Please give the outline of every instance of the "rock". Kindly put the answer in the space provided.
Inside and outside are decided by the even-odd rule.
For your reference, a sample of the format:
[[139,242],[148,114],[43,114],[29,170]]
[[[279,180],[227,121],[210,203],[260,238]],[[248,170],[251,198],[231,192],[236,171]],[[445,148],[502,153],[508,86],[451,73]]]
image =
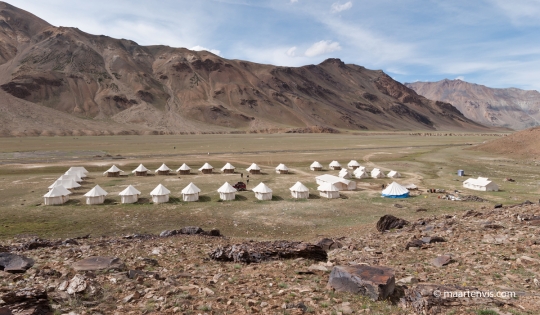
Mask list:
[[520,264],[524,266],[530,266],[538,264],[539,261],[530,257],[526,256],[520,256],[516,261],[517,264]]
[[379,219],[376,226],[378,231],[382,232],[393,229],[399,229],[409,224],[409,222],[405,220],[396,217],[392,215],[385,215]]
[[34,260],[26,257],[10,253],[0,253],[0,266],[5,272],[16,273],[23,273],[34,265]]
[[1,307],[0,310],[0,315],[13,315],[13,314],[9,309],[5,307]]
[[476,210],[469,210],[465,212],[462,217],[464,218],[471,217],[477,217],[483,215],[483,213],[475,211]]
[[310,265],[308,268],[309,271],[317,271],[326,272],[328,271],[328,267],[327,269],[326,267],[321,265],[313,264],[314,265]]
[[501,208],[504,206],[501,204],[496,204],[494,207],[494,209]]
[[5,314],[38,315],[52,314],[52,310],[49,304],[47,293],[46,290],[34,288],[23,288],[25,289],[12,290],[0,297],[5,303],[5,305],[10,312]]
[[305,258],[320,261],[327,261],[327,254],[320,246],[301,242],[279,241],[272,242],[251,242],[224,246],[219,246],[209,254],[211,259],[221,261],[230,261],[248,263],[256,263],[264,261],[287,259]]
[[68,294],[72,295],[76,293],[84,292],[86,290],[87,286],[86,278],[84,276],[80,275],[75,275],[69,282],[69,284],[66,290]]
[[113,257],[93,256],[94,257],[89,257],[82,260],[76,262],[72,264],[72,268],[78,271],[95,271],[118,270],[124,270],[125,266],[123,262],[118,258]]
[[180,234],[180,230],[166,230],[162,231],[159,235],[161,237],[168,237],[173,236],[179,234]]
[[199,227],[193,226],[186,226],[188,227],[184,227],[180,230],[180,234],[185,234],[190,235],[201,234],[203,231],[203,229]]
[[509,238],[505,235],[494,235],[496,236],[486,234],[485,236],[484,234],[482,241],[485,243],[489,243],[497,245],[504,244],[508,242],[507,239]]
[[323,238],[316,244],[322,248],[324,249],[322,250],[328,251],[339,248],[342,248],[343,246],[340,242],[327,238]]
[[413,239],[413,240],[407,243],[406,248],[406,249],[413,248],[418,247],[416,248],[421,248],[425,243],[421,240],[417,239]]
[[445,265],[446,265],[452,261],[452,257],[449,255],[442,255],[435,258],[431,261],[431,264],[437,267],[441,267]]
[[430,237],[423,237],[420,239],[414,239],[407,243],[406,248],[407,249],[411,248],[412,247],[416,247],[421,248],[424,244],[428,244],[440,242],[445,242],[447,241],[443,238],[438,236],[434,236]]
[[408,277],[403,278],[396,281],[396,284],[402,284],[400,285],[407,284],[415,284],[419,282],[420,281],[416,278],[412,276],[408,276]]
[[483,228],[488,229],[504,229],[504,226],[498,224],[486,223],[488,224],[484,224]]
[[218,229],[213,229],[209,231],[204,231],[200,234],[207,235],[207,236],[220,237],[221,235],[220,230]]
[[341,312],[341,314],[347,315],[349,314],[353,314],[353,311],[351,307],[350,308],[350,303],[346,302],[345,302],[340,305],[335,306],[334,308],[338,313]]
[[359,294],[366,296],[373,300],[384,300],[393,293],[395,286],[395,277],[393,269],[381,266],[374,266],[359,265],[355,266],[336,266],[332,269],[327,286],[329,288],[341,291]]
[[300,303],[287,303],[284,305],[285,307],[282,306],[282,308],[289,309],[299,309],[303,311],[301,312],[305,312],[307,310],[307,306],[302,302],[298,302]]

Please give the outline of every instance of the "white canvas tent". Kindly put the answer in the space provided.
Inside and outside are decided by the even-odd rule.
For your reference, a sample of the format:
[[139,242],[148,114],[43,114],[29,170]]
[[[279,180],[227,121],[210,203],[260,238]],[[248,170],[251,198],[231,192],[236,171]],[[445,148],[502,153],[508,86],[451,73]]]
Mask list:
[[158,175],[169,175],[172,170],[164,163],[157,169],[156,169],[155,173]]
[[71,192],[64,187],[62,186],[54,186],[48,193],[43,196],[44,198],[44,204],[47,205],[55,205],[62,204],[69,200],[69,194],[71,194]]
[[70,174],[66,175],[67,174],[61,175],[58,179],[60,180],[69,179],[67,180],[71,179],[78,183],[82,182],[83,181],[81,177],[76,173],[72,173],[74,174]]
[[62,186],[67,189],[72,189],[77,188],[82,186],[76,182],[72,179],[58,179],[51,185],[47,188],[51,189],[57,186]]
[[384,178],[385,176],[385,175],[380,169],[376,168],[374,168],[371,172],[371,177],[374,178]]
[[370,177],[366,171],[364,170],[366,169],[358,168],[353,172],[355,178],[361,179],[365,178],[369,178]]
[[361,166],[356,160],[351,160],[347,165],[349,169],[350,169],[354,170]]
[[184,163],[184,164],[175,171],[181,175],[189,175],[190,173],[191,168],[188,165]]
[[213,168],[209,163],[205,163],[200,169],[199,167],[199,171],[200,171],[204,174],[211,174],[213,172]]
[[97,185],[84,195],[86,198],[86,204],[90,205],[97,204],[103,204],[105,200],[105,197],[108,193],[104,190],[98,185]]
[[276,172],[276,173],[281,174],[287,174],[289,170],[285,164],[282,163],[280,164],[275,168]]
[[153,203],[157,204],[161,203],[165,203],[169,201],[170,191],[166,187],[161,184],[159,184],[155,189],[151,191],[150,196],[151,194]]
[[323,167],[323,165],[317,161],[315,161],[310,165],[310,169],[313,171],[322,171]]
[[78,172],[83,174],[85,176],[81,176],[82,178],[86,177],[86,175],[90,172],[83,167],[70,167],[67,172]]
[[83,171],[79,170],[69,170],[65,172],[64,175],[74,175],[81,179],[82,182],[87,176]]
[[388,179],[389,178],[400,178],[402,177],[400,173],[396,171],[392,170],[387,174]]
[[262,182],[254,188],[253,187],[252,191],[255,192],[255,197],[260,200],[271,200],[272,198],[272,190]]
[[254,174],[260,174],[261,170],[261,168],[255,163],[254,162],[251,166],[246,169],[249,173]]
[[341,169],[338,175],[338,176],[342,178],[347,179],[351,178],[351,176],[348,170],[344,168],[342,169]]
[[356,189],[356,182],[354,181],[348,180],[340,177],[327,174],[323,174],[325,175],[318,176],[316,177],[316,181],[318,185],[322,185],[324,183],[329,183],[334,185],[340,190],[352,190]]
[[140,164],[137,168],[132,171],[133,174],[135,174],[135,176],[147,176],[147,173],[150,171],[142,164]]
[[217,190],[220,195],[220,199],[224,201],[236,200],[235,199],[235,195],[237,191],[236,189],[227,182],[226,182]]
[[498,185],[492,181],[487,178],[483,177],[479,177],[477,178],[470,178],[464,181],[463,183],[463,187],[470,189],[481,191],[498,191],[499,189]]
[[405,198],[409,197],[409,191],[403,186],[395,182],[393,182],[385,188],[382,192],[382,196],[388,198]]
[[184,188],[181,192],[183,196],[183,201],[190,202],[198,201],[199,199],[199,194],[201,191],[197,186],[192,183],[189,184],[189,185]]
[[326,198],[334,199],[339,197],[340,196],[338,187],[330,183],[326,182],[327,183],[323,183],[316,189],[320,192],[320,196]]
[[338,162],[334,160],[335,161],[332,161],[329,165],[330,169],[335,170],[341,170],[342,167],[339,162]]
[[225,166],[224,165],[221,169],[221,171],[224,173],[234,173],[235,171],[235,167],[229,163],[226,163]]
[[121,203],[126,204],[134,203],[138,201],[139,195],[142,193],[130,184],[128,187],[118,194],[121,196]]
[[119,169],[116,165],[114,165],[102,174],[104,174],[104,176],[111,177],[119,177],[121,172],[122,174],[123,172],[123,171]]
[[298,199],[305,199],[309,198],[309,189],[304,185],[300,182],[298,180],[290,189],[291,193],[293,198]]

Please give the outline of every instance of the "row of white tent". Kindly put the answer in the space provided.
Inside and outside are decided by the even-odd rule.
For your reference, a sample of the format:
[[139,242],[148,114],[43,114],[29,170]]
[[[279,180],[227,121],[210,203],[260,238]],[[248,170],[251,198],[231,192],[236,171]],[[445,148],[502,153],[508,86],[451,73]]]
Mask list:
[[[124,173],[124,171],[120,169],[115,165],[114,165],[103,173],[106,176],[112,177],[119,176],[120,173]],[[146,176],[148,172],[152,172],[141,163],[137,168],[132,171],[132,173],[138,176]],[[155,170],[155,173],[159,175],[167,175],[174,171],[165,164],[162,164],[159,168]],[[184,163],[175,171],[181,175],[185,175],[190,173],[191,169],[188,165]],[[205,174],[211,174],[215,168],[208,163],[205,163],[202,167],[197,170]],[[234,173],[236,168],[230,163],[226,163],[220,170],[224,173]],[[261,169],[255,162],[245,170],[253,174],[260,174]],[[277,173],[288,173],[289,169],[285,164],[279,164],[275,169]]]
[[348,172],[350,171],[346,169],[341,169],[338,176],[346,179],[354,177],[358,179],[371,178],[398,178],[402,177],[400,173],[396,171],[392,170],[387,174],[386,174],[381,170],[379,168],[375,168],[368,172],[365,167],[362,166],[357,168],[352,172]]

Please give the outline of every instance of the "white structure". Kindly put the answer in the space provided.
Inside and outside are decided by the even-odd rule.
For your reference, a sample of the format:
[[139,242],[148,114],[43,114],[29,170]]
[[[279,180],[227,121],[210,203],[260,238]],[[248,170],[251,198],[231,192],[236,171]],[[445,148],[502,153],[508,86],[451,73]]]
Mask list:
[[313,171],[322,171],[323,167],[323,165],[317,161],[315,161],[310,165],[310,169]]
[[164,163],[157,169],[156,169],[155,173],[158,175],[169,175],[172,170]]
[[121,197],[121,203],[125,204],[129,204],[137,202],[140,194],[142,193],[130,184],[126,189],[119,193]]
[[370,177],[366,171],[365,172],[365,168],[357,168],[353,173],[355,178],[361,179],[365,178],[369,178]]
[[83,171],[79,170],[69,170],[65,172],[64,175],[73,175],[81,179],[82,182],[87,176]]
[[387,174],[388,179],[389,178],[400,178],[402,177],[400,173],[396,171],[392,170]]
[[334,185],[340,190],[352,190],[356,189],[356,182],[354,181],[348,180],[340,177],[327,174],[326,174],[316,177],[316,181],[318,185],[321,185],[325,183],[329,183]]
[[54,186],[48,193],[43,196],[44,198],[44,204],[47,205],[57,205],[62,204],[68,201],[69,199],[69,194],[71,194],[72,193],[62,186]]
[[463,182],[463,187],[470,189],[481,191],[498,191],[499,189],[498,185],[493,182],[487,178],[483,177],[478,177],[477,179],[471,178],[468,179]]
[[175,171],[178,173],[180,174],[178,175],[189,175],[190,173],[191,168],[185,163]]
[[320,192],[321,197],[334,199],[339,197],[340,196],[338,187],[330,183],[326,182],[322,184],[316,189]]
[[356,160],[351,160],[347,165],[349,169],[350,169],[354,170],[361,166]]
[[285,165],[285,164],[282,163],[280,164],[275,168],[276,172],[276,173],[281,174],[286,174],[290,171],[289,170]]
[[168,190],[164,185],[160,184],[149,194],[153,197],[152,198],[153,203],[157,204],[161,203],[165,203],[169,201],[170,190]]
[[382,178],[386,177],[384,173],[379,169],[378,168],[374,168],[371,172],[371,177],[374,178]]
[[199,167],[199,171],[203,173],[204,174],[211,174],[213,172],[213,168],[209,163],[205,163],[200,169]]
[[330,169],[335,170],[341,170],[342,168],[342,167],[339,162],[338,162],[334,160],[335,161],[332,161],[329,165]]
[[388,198],[405,198],[409,197],[409,193],[408,189],[401,185],[395,182],[393,182],[385,188],[382,192],[382,196]]
[[71,173],[73,174],[65,175],[65,174],[60,176],[58,179],[60,180],[71,179],[78,183],[83,181],[81,177],[80,177],[78,173]]
[[86,198],[86,204],[90,205],[97,204],[103,204],[105,200],[105,197],[108,193],[104,190],[98,185],[97,185],[83,196],[87,197]]
[[89,172],[83,167],[70,167],[66,173],[77,172],[82,174],[84,175],[79,177],[83,178],[86,177],[86,176]]
[[251,166],[246,169],[249,173],[254,174],[260,174],[261,172],[261,168],[255,163],[254,162]]
[[222,200],[225,201],[235,200],[235,195],[237,191],[236,189],[227,182],[225,182],[217,191],[219,192],[221,201]]
[[224,173],[234,173],[235,171],[235,167],[229,163],[225,163],[227,164],[221,168],[221,171]]
[[338,175],[338,176],[342,178],[347,179],[351,178],[351,175],[347,169],[343,168],[344,169],[341,169]]
[[54,187],[58,186],[62,186],[67,189],[72,189],[77,188],[82,186],[76,182],[72,179],[57,179],[52,185],[48,187],[50,191]]
[[137,168],[132,171],[133,174],[135,174],[135,176],[147,176],[147,174],[149,170],[142,164],[140,164]]
[[190,202],[198,201],[199,199],[199,194],[201,191],[197,186],[192,183],[189,184],[189,185],[184,188],[181,192],[183,196],[183,201]]
[[300,182],[298,181],[297,183],[290,188],[291,193],[293,198],[298,199],[305,199],[309,198],[309,189],[304,185]]
[[272,190],[267,186],[263,183],[262,182],[254,188],[253,187],[252,191],[255,192],[255,197],[260,200],[271,200],[272,198]]
[[119,169],[116,165],[114,165],[102,174],[104,174],[104,176],[111,177],[119,177],[121,172],[122,174],[123,172],[123,171]]

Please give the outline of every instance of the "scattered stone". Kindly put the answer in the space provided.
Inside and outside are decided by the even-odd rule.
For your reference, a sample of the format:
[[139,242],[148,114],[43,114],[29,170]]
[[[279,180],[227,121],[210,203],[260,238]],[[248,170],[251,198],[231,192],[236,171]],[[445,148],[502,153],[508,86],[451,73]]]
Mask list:
[[119,258],[111,257],[95,256],[93,257],[89,257],[82,260],[76,262],[72,264],[72,268],[78,271],[97,271],[118,270],[120,271],[126,269],[124,264]]
[[477,196],[471,195],[463,195],[459,196],[459,198],[461,201],[469,202],[467,201],[478,202],[486,202],[486,200]]
[[381,266],[376,266],[358,265],[356,266],[336,266],[332,269],[327,286],[329,288],[337,291],[341,291],[359,294],[369,297],[372,300],[384,300],[393,293],[395,286],[395,278],[393,269]]
[[497,245],[504,244],[508,242],[507,239],[509,238],[505,235],[493,235],[485,234],[483,237],[482,241],[485,243],[489,243]]
[[464,218],[471,217],[475,217],[482,216],[483,214],[483,213],[475,211],[476,210],[467,210],[463,215],[462,217]]
[[219,246],[209,254],[211,259],[222,261],[230,261],[246,263],[256,263],[264,261],[287,259],[305,258],[320,261],[327,261],[327,254],[320,246],[301,242],[278,241],[272,242],[253,242],[223,246]]
[[69,281],[69,285],[67,287],[66,292],[71,295],[75,294],[76,293],[84,292],[86,290],[87,286],[86,278],[84,276],[80,275],[76,275]]
[[483,228],[488,229],[504,229],[505,227],[501,225],[497,224],[487,223],[488,224],[484,224]]
[[12,290],[7,293],[0,296],[1,300],[3,300],[9,311],[10,312],[5,314],[37,315],[53,314],[49,303],[47,293],[45,290],[34,288],[25,288],[18,290]]
[[419,282],[418,278],[412,276],[408,276],[408,277],[403,278],[396,281],[396,284],[404,285],[405,284],[415,284]]
[[434,236],[430,237],[423,237],[420,239],[414,239],[407,243],[406,248],[407,249],[411,248],[412,247],[416,247],[421,248],[424,244],[428,244],[440,242],[445,242],[447,241],[443,238],[438,236]]
[[186,226],[188,227],[184,227],[180,230],[180,234],[185,234],[190,235],[201,234],[203,231],[203,229],[199,227],[193,226]]
[[23,273],[34,265],[34,260],[26,257],[10,253],[0,253],[0,270],[4,270],[5,272],[16,273]]
[[528,266],[537,265],[539,262],[539,260],[526,256],[520,256],[516,261],[517,264],[520,264],[524,266]]
[[343,246],[340,242],[327,238],[323,238],[316,244],[322,248],[324,249],[322,250],[328,251],[339,248],[342,248]]
[[283,308],[283,305],[282,308],[289,309],[299,309],[303,312],[307,311],[307,306],[302,302],[298,302],[300,303],[286,303]]
[[445,265],[446,265],[452,261],[452,257],[449,255],[442,255],[433,259],[431,262],[435,267],[441,267]]
[[393,229],[400,229],[409,224],[409,222],[405,220],[396,217],[392,215],[385,215],[379,219],[376,226],[378,231],[382,232]]
[[178,230],[165,230],[161,232],[159,236],[162,237],[168,237],[180,234],[191,235],[195,235],[199,234],[204,235],[217,237],[222,236],[219,229],[212,229],[209,231],[205,231],[201,228],[196,226],[188,226]]
[[494,207],[494,209],[501,208],[504,206],[501,204],[496,204]]

